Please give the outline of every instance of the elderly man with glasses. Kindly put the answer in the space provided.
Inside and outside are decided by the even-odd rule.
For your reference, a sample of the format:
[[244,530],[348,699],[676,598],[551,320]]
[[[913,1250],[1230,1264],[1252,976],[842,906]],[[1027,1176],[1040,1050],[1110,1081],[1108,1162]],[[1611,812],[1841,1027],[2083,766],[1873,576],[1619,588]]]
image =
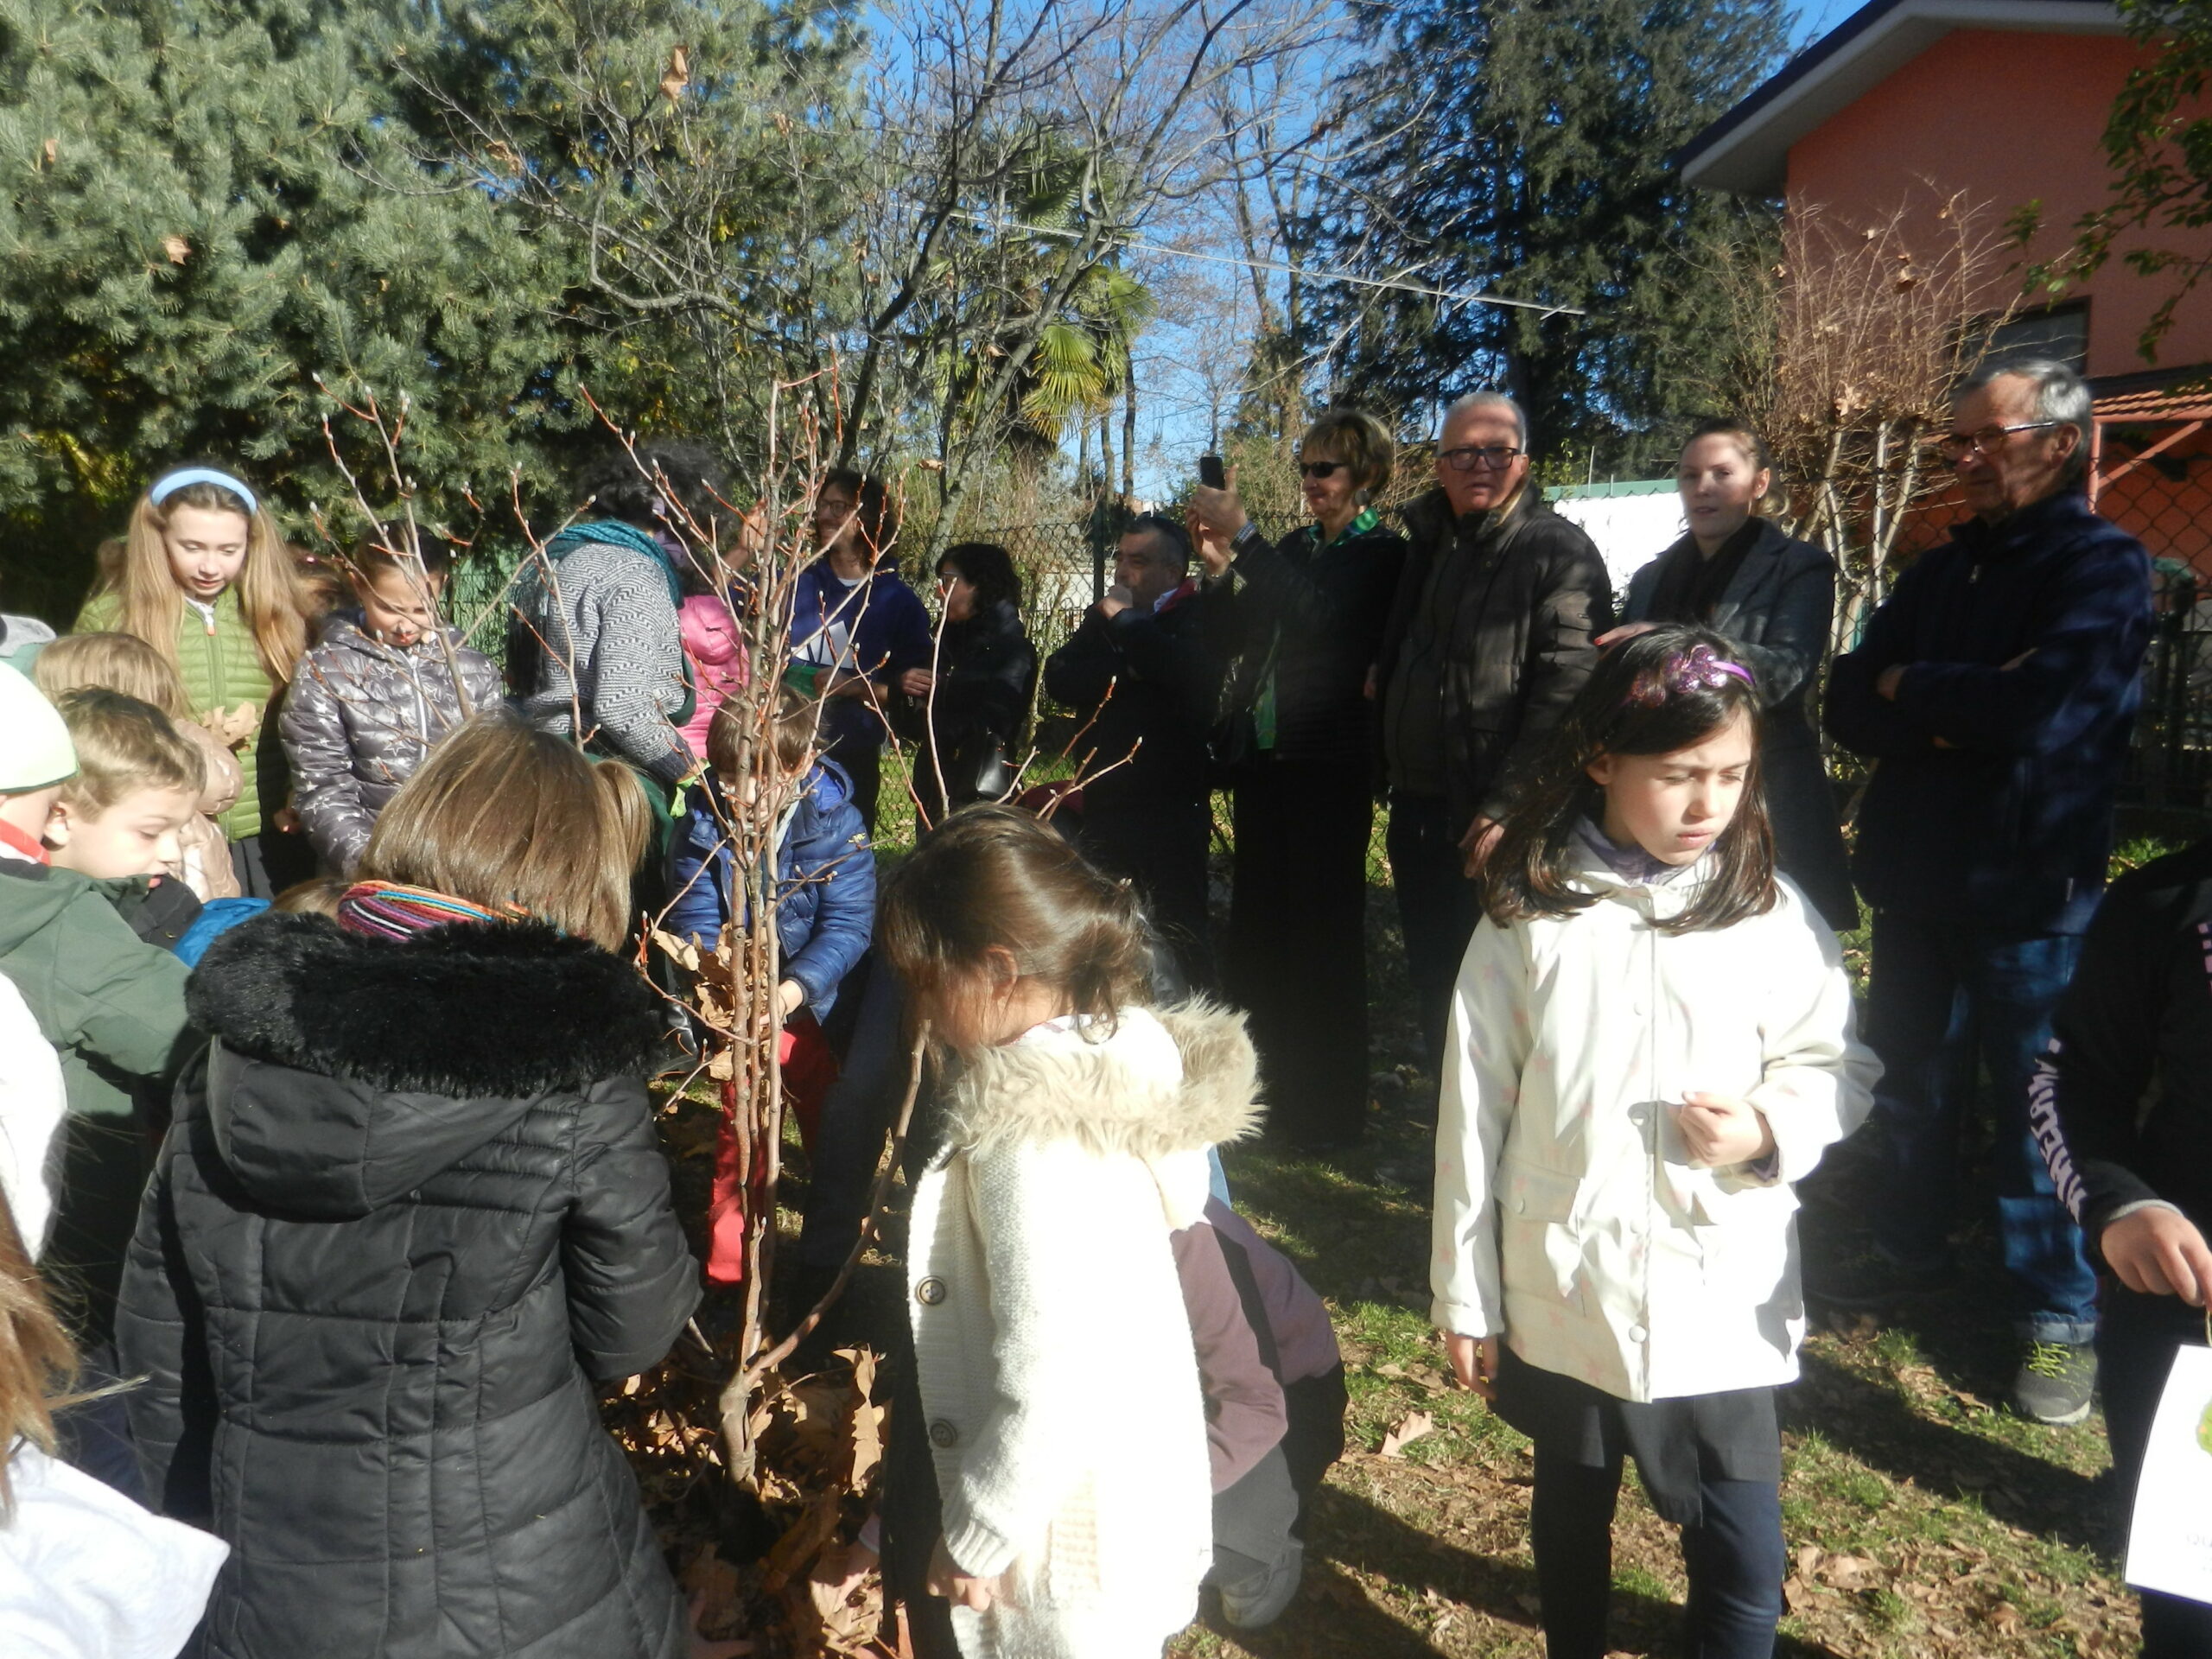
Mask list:
[[1611,592],[1601,557],[1586,533],[1548,508],[1530,478],[1529,429],[1522,410],[1504,395],[1485,391],[1460,398],[1447,410],[1438,446],[1437,485],[1402,512],[1410,545],[1384,634],[1376,677],[1390,810],[1387,840],[1405,942],[1407,963],[1432,1062],[1441,1059],[1451,990],[1479,912],[1474,877],[1496,838],[1511,784],[1531,763],[1595,664],[1594,638],[1611,625]]
[[1882,1128],[1872,1257],[1814,1274],[1815,1293],[1842,1306],[1876,1307],[1943,1289],[1950,1281],[1962,1127],[1980,1073],[1988,1075],[1995,1124],[1992,1158],[2000,1244],[2024,1356],[2012,1388],[2015,1408],[2040,1422],[2075,1423],[2088,1413],[2094,1381],[2095,1284],[2077,1228],[2055,1198],[2031,1109],[2030,1079],[2106,880],[2115,791],[2126,760],[2152,618],[2149,559],[2136,539],[2093,512],[2085,494],[2092,397],[2080,375],[2057,362],[2028,359],[1983,371],[1963,388],[1935,454],[1955,469],[1969,517],[1948,543],[1920,556],[1832,672],[1824,712],[1836,741],[1876,763],[1859,813],[1854,880],[1874,913],[1867,1037],[1886,1066],[1874,1111]]

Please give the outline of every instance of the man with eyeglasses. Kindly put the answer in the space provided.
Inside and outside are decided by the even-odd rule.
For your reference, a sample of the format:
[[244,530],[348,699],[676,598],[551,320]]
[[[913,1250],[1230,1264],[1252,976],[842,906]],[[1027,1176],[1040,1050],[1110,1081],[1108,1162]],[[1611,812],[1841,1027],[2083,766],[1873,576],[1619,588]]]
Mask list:
[[2152,619],[2149,560],[2139,542],[2092,510],[2085,493],[2092,395],[2072,368],[2038,359],[1981,372],[1957,396],[1951,428],[1932,447],[1954,469],[1971,517],[1904,573],[1855,648],[1835,660],[1824,707],[1830,734],[1876,764],[1859,813],[1854,880],[1874,913],[1867,1037],[1886,1066],[1874,1108],[1883,1136],[1871,1259],[1815,1273],[1815,1293],[1841,1306],[1883,1306],[1948,1286],[1961,1135],[1980,1069],[1988,1071],[1996,1123],[1992,1158],[2000,1241],[2025,1354],[2012,1389],[2016,1409],[2038,1421],[2064,1425],[2088,1414],[2094,1381],[2095,1282],[2077,1229],[2056,1198],[2031,1108],[2029,1082],[2106,880],[2115,791],[2126,754]]
[[1462,397],[1446,411],[1436,464],[1438,484],[1402,513],[1410,546],[1386,628],[1376,676],[1390,810],[1387,838],[1411,980],[1431,1060],[1441,1059],[1451,991],[1479,912],[1474,876],[1497,838],[1512,779],[1530,765],[1596,662],[1593,638],[1611,625],[1611,591],[1600,555],[1583,531],[1549,510],[1530,477],[1529,431],[1523,410],[1499,392]]

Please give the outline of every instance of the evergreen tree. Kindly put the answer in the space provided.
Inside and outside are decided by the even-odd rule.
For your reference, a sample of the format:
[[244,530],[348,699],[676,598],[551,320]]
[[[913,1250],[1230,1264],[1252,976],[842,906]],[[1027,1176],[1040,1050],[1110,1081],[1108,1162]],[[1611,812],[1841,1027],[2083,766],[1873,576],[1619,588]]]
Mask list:
[[329,404],[315,377],[340,392],[372,386],[390,410],[409,399],[408,463],[424,482],[428,508],[466,523],[468,486],[503,501],[511,465],[543,474],[537,441],[583,418],[569,399],[581,344],[558,319],[569,270],[558,251],[531,245],[493,194],[423,167],[414,135],[393,118],[392,63],[424,40],[427,14],[397,0],[341,7],[304,0],[0,0],[0,146],[12,183],[0,196],[0,504],[15,519],[7,581],[16,601],[32,589],[51,614],[84,580],[90,541],[156,469],[182,456],[233,459],[257,476],[301,531],[312,505],[348,506],[320,429]]
[[1669,346],[1719,326],[1694,276],[1694,251],[1713,239],[1741,238],[1746,214],[1771,222],[1772,208],[1688,188],[1674,167],[1674,153],[1772,69],[1784,48],[1786,15],[1777,0],[1403,0],[1363,13],[1372,51],[1333,91],[1354,132],[1316,213],[1300,231],[1312,263],[1456,292],[1483,292],[1585,311],[1583,317],[1316,283],[1301,344],[1327,354],[1334,395],[1426,422],[1453,395],[1487,385],[1510,391],[1529,411],[1544,453],[1598,452],[1605,467],[1648,465],[1671,441],[1656,424],[1680,414]]

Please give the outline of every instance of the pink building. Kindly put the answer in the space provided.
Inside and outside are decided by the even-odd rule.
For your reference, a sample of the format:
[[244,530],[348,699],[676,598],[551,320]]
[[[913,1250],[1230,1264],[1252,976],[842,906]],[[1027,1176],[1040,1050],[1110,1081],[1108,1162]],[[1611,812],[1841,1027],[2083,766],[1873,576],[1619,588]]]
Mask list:
[[[2080,216],[2108,200],[2113,183],[2101,142],[2108,111],[2129,69],[2146,58],[2106,0],[1872,0],[1693,141],[1681,159],[1686,181],[1698,187],[1814,205],[1850,224],[1885,220],[1904,202],[1940,200],[1958,191],[2004,215],[2039,202],[2043,231],[2020,257],[2021,266],[2062,253]],[[2097,399],[2094,480],[2100,504],[2160,556],[2185,561],[2212,579],[2212,287],[2184,301],[2152,364],[2138,353],[2140,331],[2176,278],[2139,276],[2119,255],[2055,303],[2026,307],[1999,334],[1998,347],[2070,359],[2090,378]],[[2119,246],[2173,245],[2174,232],[2151,232]]]

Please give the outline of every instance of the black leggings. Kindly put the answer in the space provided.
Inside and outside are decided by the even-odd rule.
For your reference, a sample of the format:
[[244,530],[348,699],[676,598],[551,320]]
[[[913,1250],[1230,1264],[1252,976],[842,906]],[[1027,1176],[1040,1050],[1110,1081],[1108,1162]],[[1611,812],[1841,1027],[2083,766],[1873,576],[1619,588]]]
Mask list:
[[[1701,1480],[1702,1521],[1682,1529],[1682,1549],[1689,1582],[1687,1652],[1694,1659],[1770,1659],[1783,1605],[1781,1586],[1786,1572],[1778,1487],[1764,1481]],[[1611,1575],[1611,1532],[1623,1464],[1597,1469],[1537,1448],[1530,1529],[1548,1659],[1605,1659]]]

